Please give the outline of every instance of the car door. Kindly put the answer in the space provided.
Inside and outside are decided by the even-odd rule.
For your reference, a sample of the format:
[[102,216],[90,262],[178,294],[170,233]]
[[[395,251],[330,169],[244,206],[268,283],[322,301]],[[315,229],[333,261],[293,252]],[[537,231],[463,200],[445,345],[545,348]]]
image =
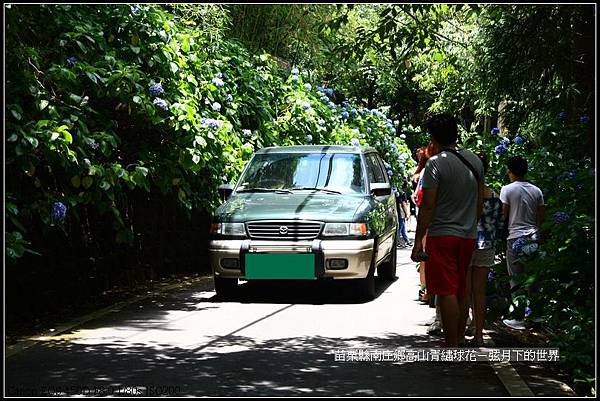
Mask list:
[[[388,255],[394,245],[394,235],[397,224],[397,214],[394,193],[390,191],[390,195],[377,196],[373,196],[374,205],[373,216],[373,226],[379,238],[377,245],[377,263]],[[365,156],[369,181],[370,185],[375,184],[391,184],[388,178],[381,160],[377,153],[368,153]]]

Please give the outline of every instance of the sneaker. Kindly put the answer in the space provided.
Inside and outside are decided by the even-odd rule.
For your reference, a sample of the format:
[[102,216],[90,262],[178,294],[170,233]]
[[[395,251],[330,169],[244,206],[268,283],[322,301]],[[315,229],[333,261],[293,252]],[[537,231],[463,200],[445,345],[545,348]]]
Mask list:
[[428,327],[427,332],[428,334],[433,335],[441,335],[442,333],[442,329],[441,322],[440,322],[437,320],[436,320]]
[[413,243],[409,241],[409,242],[406,243],[407,248],[408,247],[412,247],[413,245]]
[[526,329],[525,322],[521,320],[511,319],[504,319],[503,322],[506,326],[516,330],[524,330]]

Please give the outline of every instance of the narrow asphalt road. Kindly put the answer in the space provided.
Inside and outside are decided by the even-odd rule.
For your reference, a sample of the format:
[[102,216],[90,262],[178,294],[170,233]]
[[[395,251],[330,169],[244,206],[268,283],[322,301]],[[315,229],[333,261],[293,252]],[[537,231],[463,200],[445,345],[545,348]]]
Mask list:
[[508,396],[507,391],[487,362],[460,362],[339,361],[335,351],[353,349],[392,351],[400,347],[435,348],[440,338],[426,335],[427,324],[434,316],[434,309],[416,302],[418,288],[418,274],[407,250],[398,251],[398,278],[394,283],[377,281],[377,298],[370,302],[357,302],[344,286],[330,284],[316,285],[312,282],[248,283],[242,285],[240,295],[235,301],[223,302],[216,299],[211,280],[204,280],[192,288],[170,292],[133,304],[35,345],[5,360],[5,394],[9,396],[78,395],[109,395],[274,396]]

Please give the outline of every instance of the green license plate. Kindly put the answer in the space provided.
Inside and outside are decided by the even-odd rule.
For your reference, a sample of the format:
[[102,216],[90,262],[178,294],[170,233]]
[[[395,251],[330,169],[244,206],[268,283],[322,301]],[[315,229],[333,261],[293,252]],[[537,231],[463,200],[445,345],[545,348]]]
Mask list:
[[247,279],[303,279],[315,280],[315,254],[271,254],[249,253],[245,255],[245,273]]

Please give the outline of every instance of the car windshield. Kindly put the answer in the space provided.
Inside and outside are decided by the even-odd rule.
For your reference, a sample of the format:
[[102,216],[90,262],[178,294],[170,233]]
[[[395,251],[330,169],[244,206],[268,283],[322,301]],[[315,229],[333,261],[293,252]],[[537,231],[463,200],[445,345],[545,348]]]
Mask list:
[[364,193],[365,186],[363,177],[361,159],[359,154],[334,153],[318,153],[314,154],[292,153],[256,154],[245,173],[240,179],[240,184],[235,192],[249,191],[288,190],[294,191],[311,190],[320,190],[327,193],[342,193],[346,194],[359,193]]

